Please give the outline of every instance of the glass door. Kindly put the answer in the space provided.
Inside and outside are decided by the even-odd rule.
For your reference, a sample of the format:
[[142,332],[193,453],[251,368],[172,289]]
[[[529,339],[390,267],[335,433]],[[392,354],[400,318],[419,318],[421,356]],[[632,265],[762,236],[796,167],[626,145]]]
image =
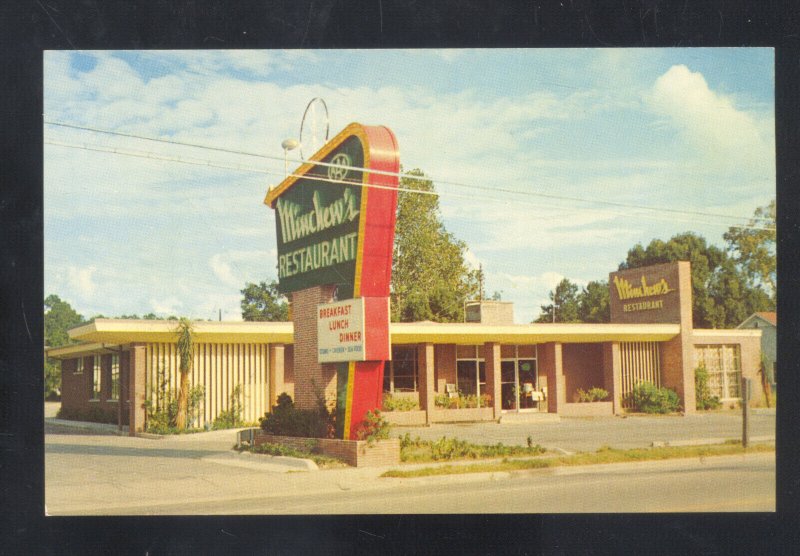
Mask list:
[[502,403],[501,408],[504,410],[516,410],[518,406],[519,389],[517,388],[516,369],[516,360],[501,360],[501,389]]
[[517,388],[520,398],[520,409],[534,409],[538,408],[538,401],[533,394],[538,391],[537,372],[536,359],[519,359],[517,362]]

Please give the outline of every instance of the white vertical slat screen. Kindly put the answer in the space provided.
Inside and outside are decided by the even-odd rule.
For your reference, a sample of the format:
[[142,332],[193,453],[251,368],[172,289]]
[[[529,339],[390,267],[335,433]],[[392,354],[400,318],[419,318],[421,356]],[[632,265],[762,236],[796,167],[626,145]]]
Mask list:
[[656,342],[620,342],[620,348],[622,395],[623,407],[629,408],[631,405],[628,396],[638,384],[649,382],[660,388],[661,382],[660,355],[660,344]]
[[[229,400],[235,387],[241,384],[243,409],[242,416],[246,422],[256,422],[269,410],[268,403],[268,344],[222,344],[196,343],[193,359],[193,366],[190,376],[190,387],[201,385],[205,388],[205,397],[194,426],[202,428],[212,424],[215,418],[223,411],[229,408]],[[173,343],[148,343],[145,349],[146,382],[145,391],[147,397],[153,404],[166,403],[161,396],[161,380],[166,380],[166,391],[176,395],[180,384],[179,364],[177,346]]]

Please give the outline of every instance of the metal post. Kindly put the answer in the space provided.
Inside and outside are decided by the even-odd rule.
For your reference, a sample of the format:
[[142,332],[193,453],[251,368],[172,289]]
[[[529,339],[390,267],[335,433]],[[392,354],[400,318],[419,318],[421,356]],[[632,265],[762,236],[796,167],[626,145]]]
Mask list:
[[748,378],[742,377],[741,384],[742,413],[743,417],[742,442],[743,447],[747,448],[749,444],[749,426],[750,410],[749,405],[750,397],[750,379]]

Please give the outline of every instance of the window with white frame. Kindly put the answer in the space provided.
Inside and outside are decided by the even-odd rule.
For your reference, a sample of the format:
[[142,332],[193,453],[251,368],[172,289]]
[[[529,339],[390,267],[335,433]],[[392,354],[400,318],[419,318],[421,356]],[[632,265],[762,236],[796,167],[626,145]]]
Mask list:
[[101,363],[101,355],[94,355],[93,373],[93,377],[92,400],[100,400],[101,384],[101,376],[102,372]]
[[711,395],[717,396],[722,400],[740,398],[741,374],[741,367],[740,346],[736,344],[729,345],[720,344],[718,345],[695,345],[695,367],[704,366],[708,374],[708,384]]
[[460,345],[456,346],[457,384],[457,388],[460,393],[464,395],[473,395],[480,396],[486,389],[485,361],[484,356],[483,345]]
[[387,392],[416,392],[418,381],[417,358],[417,350],[415,346],[392,346],[392,360],[385,363],[384,374],[384,384],[383,389]]
[[111,360],[111,400],[119,400],[120,394],[120,376],[119,355],[113,354]]

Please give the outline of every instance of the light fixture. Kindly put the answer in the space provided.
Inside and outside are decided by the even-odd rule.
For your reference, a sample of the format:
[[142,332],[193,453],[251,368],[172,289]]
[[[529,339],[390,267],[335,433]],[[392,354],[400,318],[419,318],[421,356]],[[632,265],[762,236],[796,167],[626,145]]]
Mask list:
[[288,162],[287,158],[288,154],[288,151],[296,149],[300,144],[296,139],[288,138],[282,141],[281,146],[284,151],[284,156],[285,176],[288,176]]

